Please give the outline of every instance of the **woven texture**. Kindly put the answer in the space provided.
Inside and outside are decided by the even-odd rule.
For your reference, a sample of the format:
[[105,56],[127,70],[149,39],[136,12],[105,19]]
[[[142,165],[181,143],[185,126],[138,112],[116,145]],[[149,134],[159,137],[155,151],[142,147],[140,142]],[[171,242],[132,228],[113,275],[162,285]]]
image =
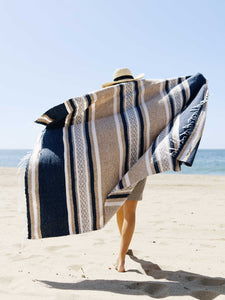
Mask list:
[[202,134],[206,117],[207,95],[207,81],[200,73],[196,75],[162,80],[139,80],[115,85],[83,96],[70,99],[64,103],[52,108],[35,121],[46,126],[39,137],[27,164],[25,175],[25,185],[27,208],[28,232],[28,238],[40,238],[61,236],[82,233],[102,228],[116,212],[128,197],[132,198],[132,192],[140,181],[150,175],[171,170],[179,172],[182,164],[192,165]]

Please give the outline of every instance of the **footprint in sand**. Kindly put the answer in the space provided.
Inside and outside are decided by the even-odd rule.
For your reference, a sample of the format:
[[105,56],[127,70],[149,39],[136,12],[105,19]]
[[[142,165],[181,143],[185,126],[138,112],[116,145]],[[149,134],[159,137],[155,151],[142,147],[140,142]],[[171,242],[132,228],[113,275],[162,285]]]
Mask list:
[[71,270],[78,271],[82,269],[82,265],[71,265],[73,266],[68,266],[68,269]]
[[9,285],[13,280],[13,277],[0,277],[0,281],[3,286]]
[[95,245],[102,245],[104,242],[104,240],[102,239],[97,239],[94,244]]
[[201,244],[199,245],[202,247],[213,248],[217,248],[216,247],[215,245]]
[[33,254],[35,255],[31,255],[24,257],[18,256],[18,255],[12,258],[13,261],[19,261],[32,259],[41,258],[42,257],[43,259],[43,256],[41,255],[35,254],[37,255]]
[[51,251],[56,251],[61,250],[70,246],[66,245],[61,245],[59,246],[50,246],[46,247],[46,250]]

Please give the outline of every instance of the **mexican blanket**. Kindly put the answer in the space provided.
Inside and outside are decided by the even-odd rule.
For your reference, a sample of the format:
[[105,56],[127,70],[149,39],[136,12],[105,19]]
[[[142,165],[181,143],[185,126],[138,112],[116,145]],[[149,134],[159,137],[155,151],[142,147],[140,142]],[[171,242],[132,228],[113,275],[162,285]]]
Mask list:
[[150,175],[171,170],[180,172],[182,164],[192,166],[202,135],[205,123],[208,94],[207,81],[201,73],[195,75],[168,79],[136,80],[111,86],[82,96],[73,98],[50,109],[35,121],[46,126],[41,133],[27,162],[25,174],[25,187],[27,215],[28,238],[32,239],[62,236],[87,232],[102,228],[112,217],[131,194],[138,182]]

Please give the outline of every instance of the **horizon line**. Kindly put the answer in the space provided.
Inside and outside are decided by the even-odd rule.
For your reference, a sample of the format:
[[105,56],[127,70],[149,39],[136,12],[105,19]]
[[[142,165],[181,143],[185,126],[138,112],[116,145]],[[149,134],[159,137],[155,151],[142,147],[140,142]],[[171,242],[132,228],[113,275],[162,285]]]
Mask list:
[[[31,150],[34,148],[0,148],[0,150]],[[225,150],[225,148],[200,148],[197,150]]]

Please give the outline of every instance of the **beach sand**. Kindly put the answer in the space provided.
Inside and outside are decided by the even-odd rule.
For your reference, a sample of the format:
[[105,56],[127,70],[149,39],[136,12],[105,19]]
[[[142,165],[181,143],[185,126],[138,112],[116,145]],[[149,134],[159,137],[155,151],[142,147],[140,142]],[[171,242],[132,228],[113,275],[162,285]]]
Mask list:
[[21,198],[17,188],[16,168],[0,168],[0,226],[1,230],[0,247],[0,299],[129,299],[153,299],[157,298],[176,299],[225,299],[225,176],[219,176],[162,174],[149,177],[144,193],[143,201],[138,203],[136,230],[130,247],[133,252],[126,259],[126,273],[115,272],[114,265],[118,252],[120,239],[115,217],[101,230],[85,234],[37,240],[24,240],[24,225],[25,211],[23,205],[25,199]]

